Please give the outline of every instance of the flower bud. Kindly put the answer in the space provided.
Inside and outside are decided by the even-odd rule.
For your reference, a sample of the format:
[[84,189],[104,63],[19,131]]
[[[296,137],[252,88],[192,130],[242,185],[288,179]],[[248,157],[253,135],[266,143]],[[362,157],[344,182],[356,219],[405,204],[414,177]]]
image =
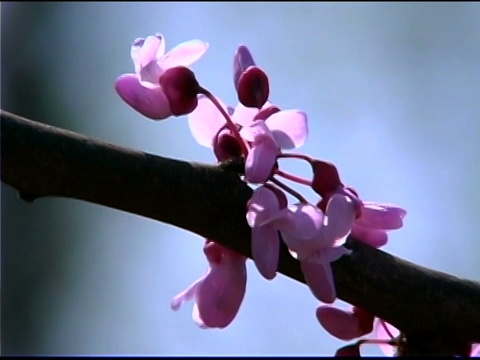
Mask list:
[[233,71],[234,85],[237,92],[238,92],[238,83],[241,75],[248,67],[256,65],[250,52],[248,48],[244,45],[240,45],[237,50],[234,56],[233,63]]
[[198,103],[197,95],[200,88],[199,84],[195,77],[195,75],[188,67],[178,66],[179,67],[174,67],[167,70],[160,76],[159,82],[167,98],[173,115],[178,116],[187,114],[193,111],[196,107]]
[[312,169],[314,174],[312,182],[312,189],[317,193],[324,198],[335,191],[338,187],[343,185],[340,179],[339,174],[334,164],[332,163],[319,160],[315,160],[311,162]]
[[268,77],[263,70],[255,66],[249,66],[241,75],[238,82],[238,89],[237,89],[239,101],[246,107],[254,107],[260,109],[267,102],[269,95],[269,82]]
[[232,135],[230,130],[224,127],[215,137],[213,143],[213,147],[214,153],[217,158],[217,160],[221,162],[229,159],[241,157],[242,155],[242,150],[240,145],[236,137]]

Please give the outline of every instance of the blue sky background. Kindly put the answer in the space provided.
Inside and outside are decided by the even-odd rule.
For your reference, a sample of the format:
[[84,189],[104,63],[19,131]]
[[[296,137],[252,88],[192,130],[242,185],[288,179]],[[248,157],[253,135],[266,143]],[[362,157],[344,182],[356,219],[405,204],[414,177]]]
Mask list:
[[[113,89],[114,80],[122,73],[134,72],[129,50],[133,39],[160,32],[165,36],[168,50],[180,42],[197,38],[211,43],[207,54],[192,67],[201,83],[232,106],[237,102],[232,79],[232,58],[238,44],[248,45],[255,59],[270,77],[271,100],[283,109],[303,109],[309,116],[310,138],[299,151],[336,163],[345,182],[355,187],[363,199],[398,204],[408,210],[404,228],[391,234],[385,250],[412,262],[463,277],[480,281],[478,227],[480,207],[479,137],[480,129],[480,3],[393,3],[141,2],[68,2],[38,5],[49,9],[49,17],[37,19],[37,27],[26,35],[22,33],[22,7],[16,3],[2,4],[2,37],[19,37],[15,51],[23,66],[33,66],[46,87],[43,102],[62,127],[104,140],[167,157],[212,163],[214,153],[193,141],[185,117],[156,122],[144,118],[122,102]],[[40,238],[56,237],[50,248],[29,249],[43,259],[55,259],[59,264],[35,293],[28,310],[35,320],[37,344],[23,352],[44,354],[269,355],[331,355],[345,343],[330,336],[318,323],[314,315],[317,302],[306,287],[281,275],[271,282],[262,279],[249,260],[247,294],[236,320],[225,330],[201,330],[191,321],[191,302],[177,312],[170,311],[170,299],[203,274],[206,269],[201,237],[176,227],[96,205],[67,199],[44,199],[29,205],[12,198],[3,208],[29,213],[27,220],[15,222],[7,235],[19,242],[28,227]],[[285,160],[285,168],[302,176],[310,176],[305,164]],[[22,76],[2,72],[3,81],[22,82]],[[365,346],[364,355],[380,355],[378,348]],[[37,273],[36,262],[25,265],[26,272]],[[36,221],[45,210],[50,214],[46,221]],[[299,188],[314,201],[313,192]],[[8,109],[23,115],[22,109]]]

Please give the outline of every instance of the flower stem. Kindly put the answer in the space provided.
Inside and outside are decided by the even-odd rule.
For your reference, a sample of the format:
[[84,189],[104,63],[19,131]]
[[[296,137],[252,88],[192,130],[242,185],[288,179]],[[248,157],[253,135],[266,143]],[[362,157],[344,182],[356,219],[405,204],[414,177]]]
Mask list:
[[217,108],[225,119],[228,127],[235,137],[239,143],[243,154],[245,157],[248,155],[249,149],[248,145],[243,138],[242,138],[236,125],[235,125],[230,117],[220,104],[212,93],[206,89],[200,87],[198,92],[206,96]]
[[277,170],[274,170],[274,174],[275,174],[291,181],[293,181],[299,183],[303,185],[310,186],[312,185],[312,182],[310,180],[300,177],[294,175],[287,172],[283,171],[279,169],[275,169]]
[[310,165],[313,161],[313,159],[307,155],[303,154],[289,153],[282,153],[278,155],[277,158],[294,158],[304,160],[310,163]]
[[276,179],[272,177],[269,180],[280,188],[289,193],[293,196],[297,198],[301,203],[303,203],[307,204],[308,202],[301,194],[284,184],[277,179]]

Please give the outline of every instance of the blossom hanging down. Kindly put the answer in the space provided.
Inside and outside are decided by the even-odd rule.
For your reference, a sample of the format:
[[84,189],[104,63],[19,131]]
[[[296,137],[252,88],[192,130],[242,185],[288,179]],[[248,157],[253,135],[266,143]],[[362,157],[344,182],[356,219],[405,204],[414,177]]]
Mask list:
[[[336,166],[330,162],[286,151],[302,147],[308,136],[307,114],[300,110],[282,110],[270,100],[270,83],[266,72],[256,64],[248,48],[240,44],[233,57],[233,82],[239,104],[234,108],[225,105],[220,98],[199,84],[192,70],[187,68],[207,52],[208,44],[197,39],[181,43],[165,54],[165,40],[161,34],[134,41],[130,51],[136,73],[122,75],[115,82],[115,90],[125,102],[146,117],[156,120],[188,114],[188,124],[194,139],[201,145],[212,148],[218,162],[234,159],[243,160],[243,168],[234,170],[245,183],[256,186],[245,210],[245,218],[251,229],[251,253],[255,265],[262,276],[270,280],[274,278],[278,269],[281,241],[286,245],[292,256],[298,260],[306,283],[315,297],[325,303],[331,303],[337,298],[331,263],[352,252],[343,245],[349,235],[373,247],[383,246],[387,241],[387,232],[402,227],[406,211],[394,205],[362,201],[355,190],[342,182]],[[207,273],[172,299],[171,308],[177,311],[185,301],[194,300],[192,319],[202,328],[224,328],[232,322],[238,312],[244,297],[246,286],[246,257],[222,246],[213,239],[205,241],[204,252],[209,265]],[[319,306],[317,310],[317,317],[321,325],[333,335],[342,339],[351,339],[372,332],[374,315],[358,307],[346,311],[332,307]],[[287,158],[308,161],[314,175],[310,178],[304,178],[285,172],[281,166],[281,160]],[[296,190],[281,181],[285,179],[306,186],[317,194],[312,203]],[[338,354],[359,355],[359,344],[339,348]],[[290,206],[287,194],[299,200]],[[385,344],[396,345],[391,338]]]
[[246,274],[245,257],[230,250],[217,243],[207,240],[204,248],[204,252],[209,264],[209,268],[205,276],[196,281],[172,300],[171,306],[173,310],[178,310],[184,302],[194,299],[195,302],[192,315],[194,321],[202,328],[223,328],[229,325],[236,315],[239,309],[244,297],[246,286]]
[[180,66],[189,66],[199,59],[208,49],[208,43],[198,40],[193,40],[181,43],[165,54],[165,39],[160,33],[153,36],[149,36],[145,39],[139,38],[134,41],[131,47],[131,56],[134,64],[135,74],[123,74],[115,81],[115,88],[120,97],[130,106],[143,115],[154,120],[159,120],[164,119],[173,115],[172,110],[167,97],[159,82],[160,77],[169,69]]

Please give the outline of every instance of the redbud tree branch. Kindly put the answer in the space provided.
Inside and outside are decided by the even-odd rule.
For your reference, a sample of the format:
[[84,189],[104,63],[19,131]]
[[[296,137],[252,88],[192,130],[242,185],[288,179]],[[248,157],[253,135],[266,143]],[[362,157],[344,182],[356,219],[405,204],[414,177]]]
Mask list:
[[[253,191],[232,171],[218,166],[175,160],[121,147],[72,132],[39,123],[2,111],[1,116],[1,180],[17,190],[22,199],[29,201],[48,196],[66,197],[91,202],[174,225],[215,241],[238,252],[250,257],[250,230],[245,219],[246,203]],[[369,247],[349,238],[347,244],[353,251],[351,256],[344,256],[332,264],[338,297],[343,300],[366,309],[400,329],[406,336],[424,343],[424,353],[441,353],[467,342],[480,343],[480,283],[459,278],[419,266],[374,248]],[[304,282],[298,263],[282,244],[279,272],[297,281]]]

